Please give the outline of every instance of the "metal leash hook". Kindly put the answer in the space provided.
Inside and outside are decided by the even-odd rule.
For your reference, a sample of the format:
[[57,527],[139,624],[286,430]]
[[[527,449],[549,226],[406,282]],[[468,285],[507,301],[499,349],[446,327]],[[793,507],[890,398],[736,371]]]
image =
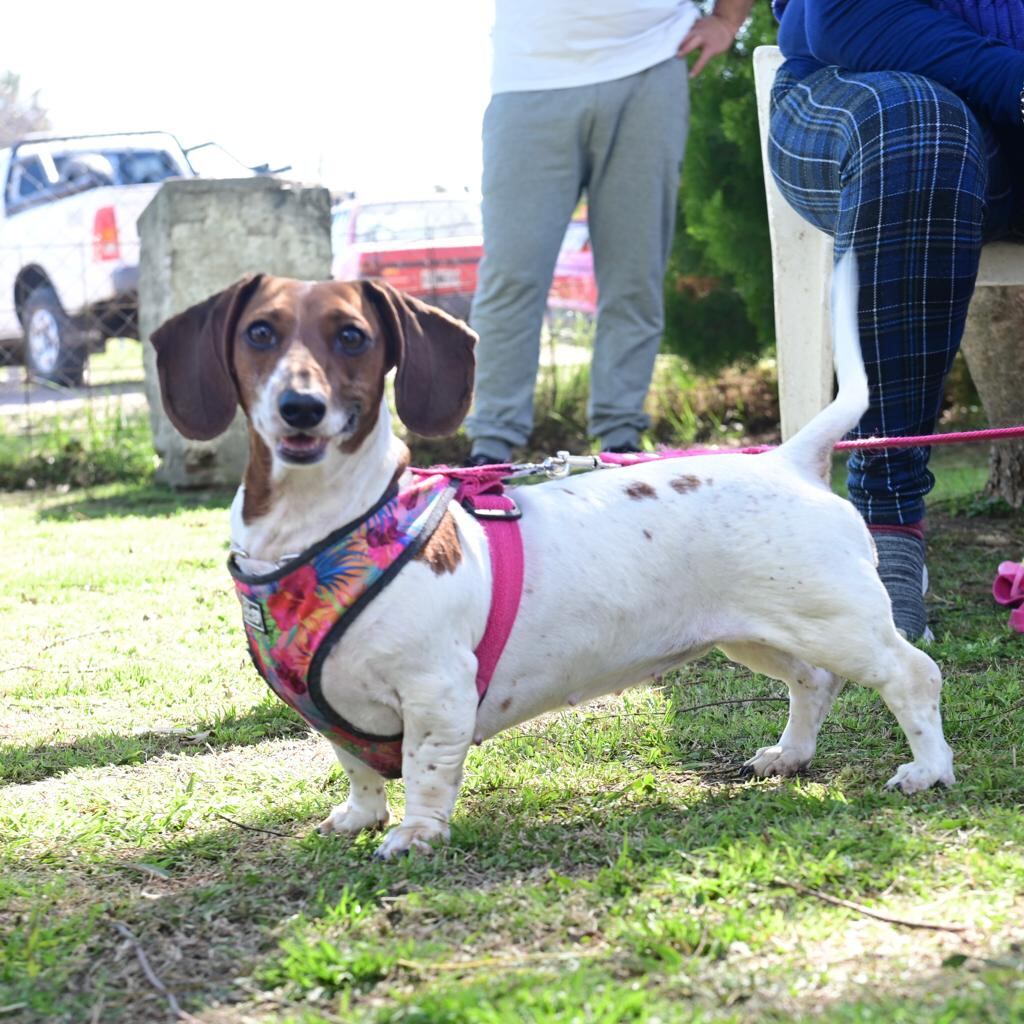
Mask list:
[[510,477],[545,475],[550,479],[559,479],[568,477],[573,470],[588,470],[608,468],[614,468],[614,466],[604,462],[596,455],[572,455],[567,451],[558,451],[554,456],[550,456],[538,463],[516,463],[511,465]]
[[541,465],[542,471],[552,479],[567,478],[574,469],[589,470],[607,468],[598,455],[572,455],[567,451],[558,451],[555,455],[544,460]]

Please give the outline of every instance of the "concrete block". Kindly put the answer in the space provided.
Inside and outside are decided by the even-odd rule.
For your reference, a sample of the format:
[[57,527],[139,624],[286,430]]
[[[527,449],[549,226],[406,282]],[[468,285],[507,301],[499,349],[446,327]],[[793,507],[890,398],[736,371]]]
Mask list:
[[157,478],[178,489],[237,485],[247,458],[247,435],[241,414],[224,434],[209,442],[190,441],[178,434],[163,412],[150,334],[169,318],[251,273],[262,272],[308,280],[323,280],[331,276],[330,197],[328,190],[269,178],[221,180],[194,179],[166,181],[138,221],[141,248],[139,281],[140,331],[144,347],[145,381],[155,447],[161,460]]

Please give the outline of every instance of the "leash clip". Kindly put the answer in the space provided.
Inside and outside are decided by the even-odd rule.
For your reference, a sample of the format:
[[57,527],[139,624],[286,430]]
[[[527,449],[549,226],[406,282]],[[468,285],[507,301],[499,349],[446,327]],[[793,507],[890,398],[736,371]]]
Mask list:
[[554,456],[546,458],[541,464],[540,468],[550,479],[561,479],[569,476],[573,469],[583,469],[588,470],[606,468],[606,464],[596,455],[572,455],[567,451],[558,451]]

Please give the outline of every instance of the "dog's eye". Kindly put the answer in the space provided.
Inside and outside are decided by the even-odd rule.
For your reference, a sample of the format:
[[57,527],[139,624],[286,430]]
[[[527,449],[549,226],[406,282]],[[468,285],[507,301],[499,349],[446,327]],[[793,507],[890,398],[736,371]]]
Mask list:
[[257,321],[248,327],[245,333],[248,343],[254,348],[262,350],[270,349],[276,345],[278,339],[273,327],[265,321]]
[[367,349],[371,343],[371,338],[361,329],[352,325],[347,325],[339,329],[335,338],[335,345],[342,354],[350,356],[358,355]]

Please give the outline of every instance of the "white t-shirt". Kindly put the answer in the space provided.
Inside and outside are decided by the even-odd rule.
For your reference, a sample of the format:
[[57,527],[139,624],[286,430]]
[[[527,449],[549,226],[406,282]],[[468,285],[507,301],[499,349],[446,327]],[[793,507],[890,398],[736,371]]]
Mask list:
[[573,87],[609,81],[640,72],[673,56],[700,13],[692,0],[495,0],[495,21],[492,33],[493,50],[492,93]]

